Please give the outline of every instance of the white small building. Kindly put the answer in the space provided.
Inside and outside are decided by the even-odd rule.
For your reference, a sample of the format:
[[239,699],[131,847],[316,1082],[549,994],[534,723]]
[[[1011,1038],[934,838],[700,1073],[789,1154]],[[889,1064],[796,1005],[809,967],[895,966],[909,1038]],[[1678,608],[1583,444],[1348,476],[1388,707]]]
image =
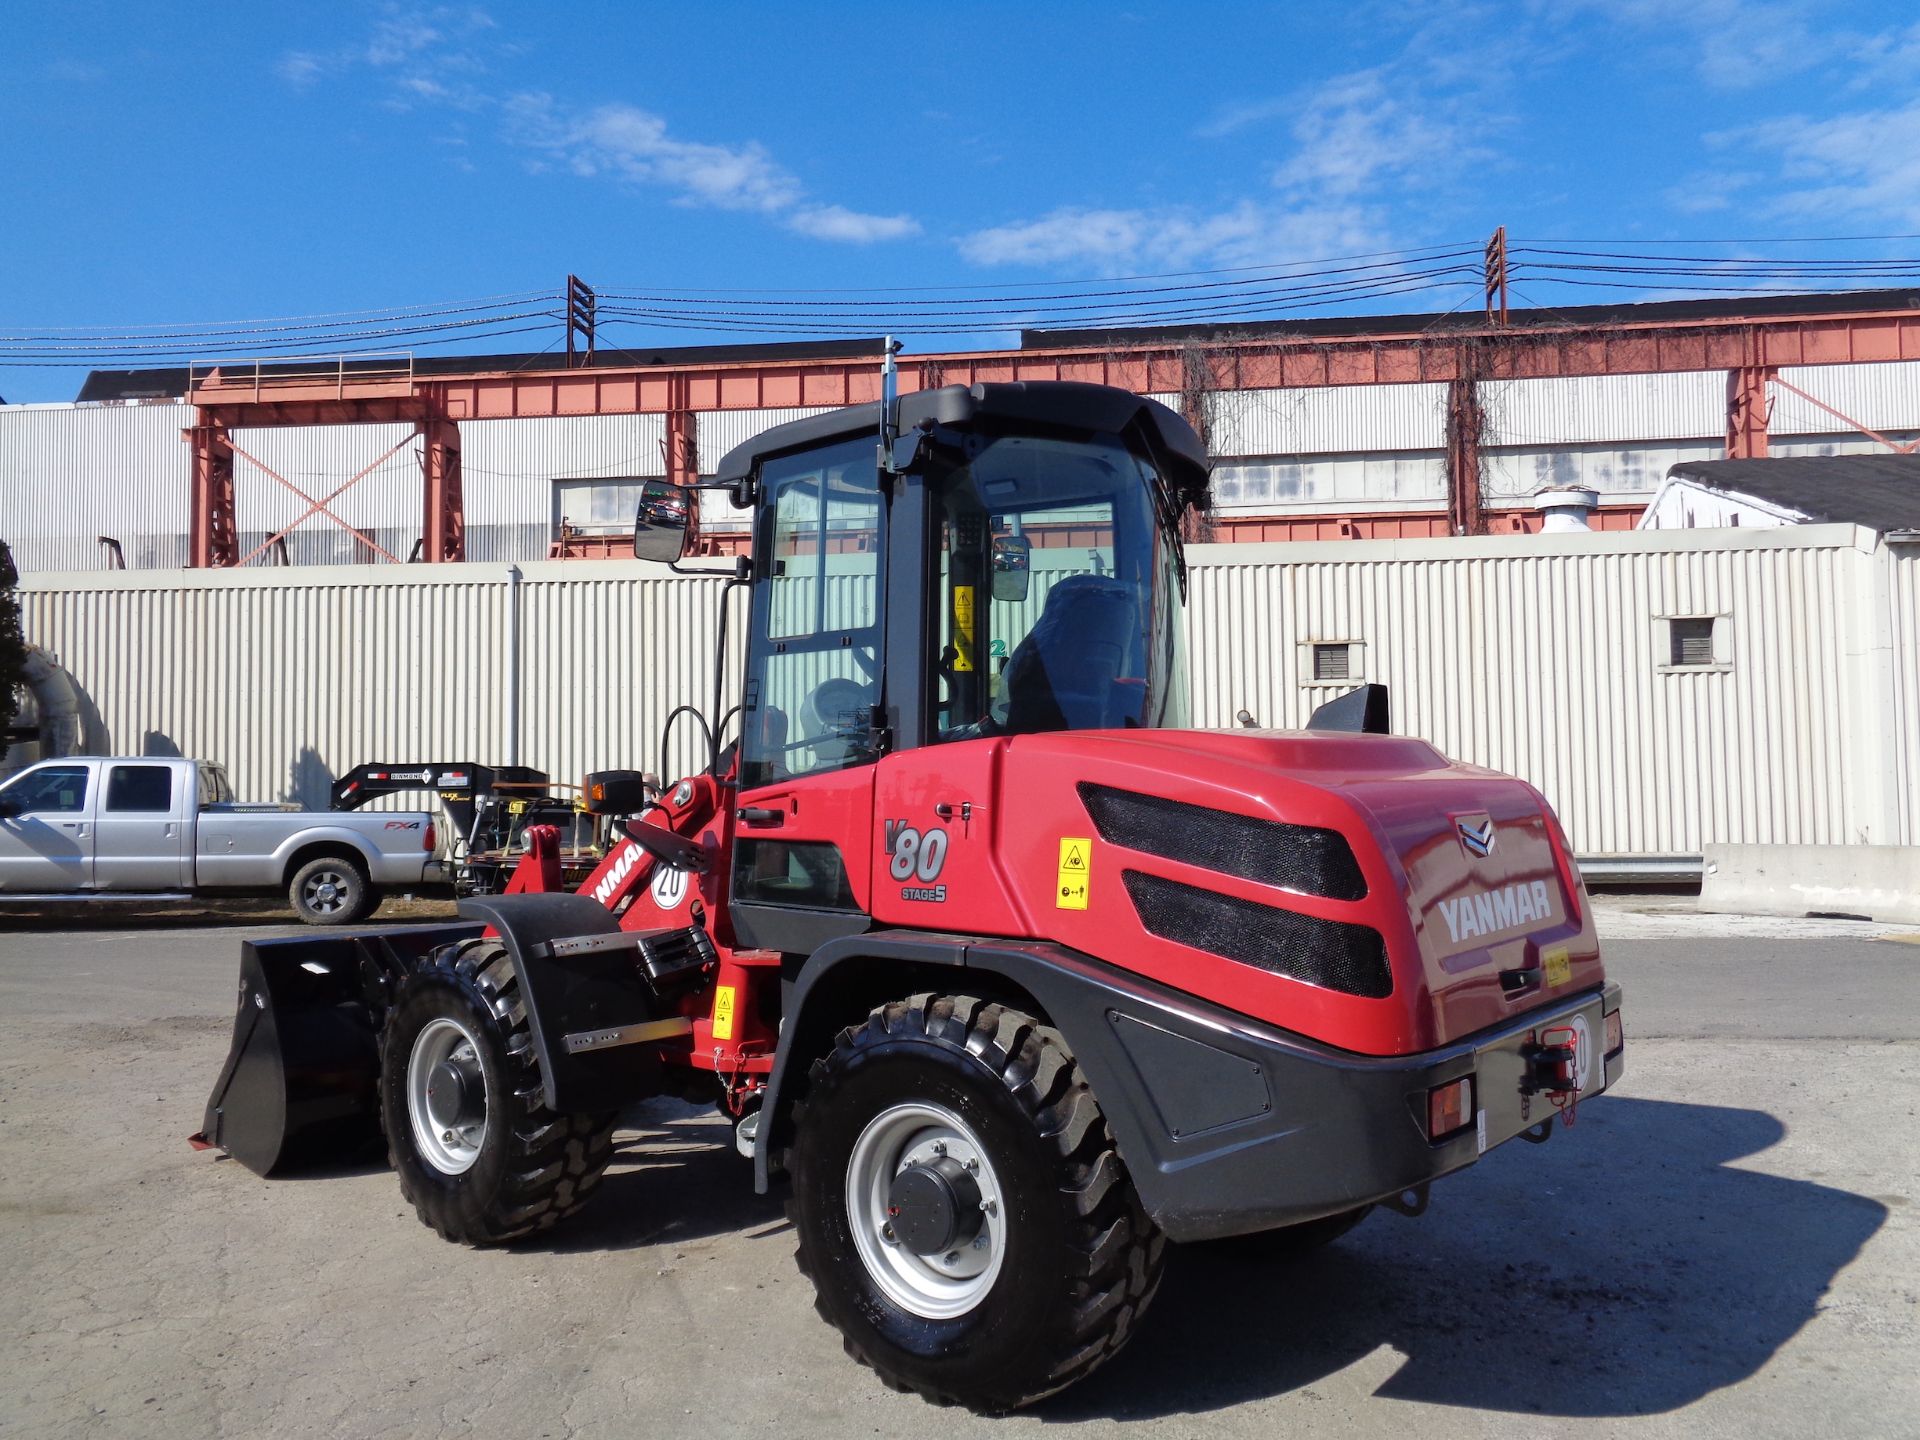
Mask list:
[[1693,461],[1672,465],[1636,528],[1643,530],[1722,528],[1762,528],[1811,523],[1851,523],[1896,538],[1920,533],[1920,454],[1870,454]]

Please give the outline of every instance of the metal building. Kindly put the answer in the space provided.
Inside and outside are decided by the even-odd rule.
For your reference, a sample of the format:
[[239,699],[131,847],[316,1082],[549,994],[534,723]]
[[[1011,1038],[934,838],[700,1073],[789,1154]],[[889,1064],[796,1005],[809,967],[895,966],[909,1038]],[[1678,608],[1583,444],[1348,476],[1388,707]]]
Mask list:
[[[1504,325],[1462,316],[1390,316],[1189,329],[1024,333],[1019,350],[903,358],[902,388],[1014,378],[1091,378],[1153,394],[1202,425],[1216,457],[1213,534],[1219,541],[1423,537],[1539,529],[1543,490],[1598,529],[1630,528],[1672,464],[1715,458],[1886,451],[1920,442],[1920,308],[1908,292],[1861,293],[1512,312]],[[0,406],[0,530],[26,571],[468,560],[503,562],[622,554],[636,485],[650,475],[691,482],[741,440],[797,416],[878,396],[878,342],[695,348],[639,355],[600,353],[587,368],[555,369],[553,357],[480,357],[94,373],[75,406]],[[710,547],[737,548],[740,519],[709,495],[702,512]]]

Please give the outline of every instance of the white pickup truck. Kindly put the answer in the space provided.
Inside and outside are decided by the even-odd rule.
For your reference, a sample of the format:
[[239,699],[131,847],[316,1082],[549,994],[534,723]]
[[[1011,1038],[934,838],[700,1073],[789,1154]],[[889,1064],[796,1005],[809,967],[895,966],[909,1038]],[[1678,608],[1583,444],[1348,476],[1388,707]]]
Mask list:
[[37,764],[0,785],[0,906],[46,901],[179,900],[213,892],[285,891],[300,920],[322,926],[364,920],[379,905],[382,888],[441,880],[433,816],[424,812],[384,813],[305,812],[285,805],[236,805],[223,768],[205,761],[154,757],[69,757]]

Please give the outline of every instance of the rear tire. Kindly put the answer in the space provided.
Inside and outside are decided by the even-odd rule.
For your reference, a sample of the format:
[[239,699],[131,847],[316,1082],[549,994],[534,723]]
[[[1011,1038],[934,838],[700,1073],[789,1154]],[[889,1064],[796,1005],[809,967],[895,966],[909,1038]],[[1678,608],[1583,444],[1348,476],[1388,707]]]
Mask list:
[[559,1115],[546,1107],[533,1044],[513,962],[500,941],[477,938],[434,952],[405,980],[388,1015],[381,1045],[381,1107],[391,1158],[405,1196],[424,1223],[446,1239],[474,1245],[498,1244],[548,1229],[579,1210],[595,1191],[611,1158],[617,1111]]
[[289,901],[298,918],[305,923],[326,926],[352,924],[365,920],[377,907],[381,898],[360,862],[345,856],[332,855],[315,858],[300,867],[291,878],[288,889]]
[[[814,1064],[788,1156],[799,1268],[815,1285],[817,1311],[843,1334],[846,1351],[896,1389],[994,1414],[1030,1404],[1085,1377],[1122,1347],[1156,1292],[1166,1241],[1143,1211],[1091,1091],[1060,1034],[1026,1014],[975,998],[923,995],[877,1008],[862,1026],[841,1032],[829,1056]],[[899,1204],[901,1178],[940,1167],[946,1180],[932,1231]]]

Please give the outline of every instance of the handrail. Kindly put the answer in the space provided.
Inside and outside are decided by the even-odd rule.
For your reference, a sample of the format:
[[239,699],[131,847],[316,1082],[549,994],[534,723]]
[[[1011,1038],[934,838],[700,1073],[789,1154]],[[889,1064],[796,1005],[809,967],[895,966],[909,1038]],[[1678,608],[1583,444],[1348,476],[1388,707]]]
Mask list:
[[297,389],[310,398],[317,386],[330,389],[334,398],[341,399],[373,387],[411,387],[416,375],[412,351],[389,351],[323,357],[239,359],[191,362],[188,368],[188,396],[207,395],[222,401],[248,399],[258,402],[278,391]]

